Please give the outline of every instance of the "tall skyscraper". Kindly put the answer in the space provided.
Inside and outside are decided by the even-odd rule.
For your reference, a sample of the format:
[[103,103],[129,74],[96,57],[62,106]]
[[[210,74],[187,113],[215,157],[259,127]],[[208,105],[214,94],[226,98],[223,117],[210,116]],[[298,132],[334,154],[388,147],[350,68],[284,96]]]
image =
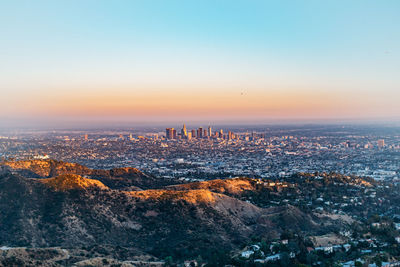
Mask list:
[[196,131],[197,130],[193,129],[191,131],[192,134],[192,138],[195,138],[196,136]]
[[187,129],[185,124],[183,124],[183,128],[181,129],[181,133],[182,139],[186,139],[187,137]]
[[203,128],[201,127],[199,127],[197,131],[197,138],[202,138],[203,136]]
[[212,130],[211,126],[208,126],[208,136],[211,137],[212,137]]
[[230,131],[228,131],[228,140],[232,140],[233,138],[233,133]]
[[174,134],[172,133],[176,130],[173,128],[166,128],[166,139],[174,139]]

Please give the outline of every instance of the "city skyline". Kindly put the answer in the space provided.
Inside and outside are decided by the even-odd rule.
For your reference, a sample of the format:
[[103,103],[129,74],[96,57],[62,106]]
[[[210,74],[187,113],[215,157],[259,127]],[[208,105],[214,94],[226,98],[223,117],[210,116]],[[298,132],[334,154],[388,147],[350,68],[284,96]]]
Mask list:
[[192,3],[180,1],[155,1],[150,3],[126,1],[113,2],[101,1],[72,2],[68,1],[7,1],[0,3],[0,22],[3,39],[0,45],[2,51],[0,88],[3,100],[0,109],[0,123],[8,125],[56,126],[63,125],[111,125],[135,122],[178,122],[184,120],[204,122],[254,122],[258,123],[312,121],[399,121],[400,80],[397,75],[400,59],[400,36],[398,11],[399,3],[395,1],[306,1],[294,1],[290,3],[261,1],[211,2]]
[[190,140],[193,138],[201,139],[204,138],[218,138],[230,140],[237,138],[239,137],[232,132],[233,131],[228,130],[228,132],[224,133],[223,129],[220,129],[214,132],[213,133],[212,128],[211,124],[204,128],[201,126],[196,129],[192,129],[188,131],[185,123],[184,123],[180,131],[172,127],[168,128],[165,129],[165,135],[166,139],[172,140],[175,139],[185,139]]

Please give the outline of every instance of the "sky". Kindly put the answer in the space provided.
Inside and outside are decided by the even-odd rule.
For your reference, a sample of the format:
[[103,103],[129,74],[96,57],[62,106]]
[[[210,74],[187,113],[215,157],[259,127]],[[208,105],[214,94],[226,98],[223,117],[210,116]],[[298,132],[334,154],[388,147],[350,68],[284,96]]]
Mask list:
[[339,0],[243,1],[190,1],[158,0],[135,1],[70,0],[46,1],[0,1],[0,124],[7,125],[57,125],[79,123],[106,124],[112,122],[139,122],[200,121],[259,122],[282,121],[359,121],[400,120],[400,1]]

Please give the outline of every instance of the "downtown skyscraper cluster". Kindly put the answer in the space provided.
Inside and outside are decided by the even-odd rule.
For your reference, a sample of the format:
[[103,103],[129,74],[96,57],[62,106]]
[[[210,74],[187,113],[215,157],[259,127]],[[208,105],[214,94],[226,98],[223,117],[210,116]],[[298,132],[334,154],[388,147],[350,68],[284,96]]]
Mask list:
[[183,124],[183,126],[179,133],[176,129],[172,128],[166,128],[166,139],[172,140],[177,139],[184,139],[189,140],[193,138],[201,139],[202,138],[218,138],[232,140],[230,139],[235,139],[235,137],[237,137],[234,133],[230,131],[226,134],[225,135],[222,129],[218,131],[212,132],[212,127],[208,125],[208,128],[199,127],[199,128],[188,131],[185,124]]

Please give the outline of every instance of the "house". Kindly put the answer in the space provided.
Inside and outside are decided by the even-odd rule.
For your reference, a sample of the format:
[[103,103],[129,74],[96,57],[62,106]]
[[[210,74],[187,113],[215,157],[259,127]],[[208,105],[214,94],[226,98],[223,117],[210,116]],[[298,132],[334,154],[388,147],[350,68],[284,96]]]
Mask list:
[[351,245],[349,244],[343,244],[343,247],[346,252],[347,252],[351,249]]
[[185,261],[184,264],[185,267],[190,267],[194,266],[197,267],[198,265],[197,261],[196,260],[193,260],[189,261]]
[[308,247],[306,248],[308,253],[312,252],[313,250],[314,252],[314,248],[310,247]]
[[241,252],[241,257],[248,259],[249,258],[254,254],[254,251],[250,250],[245,251]]
[[258,245],[251,245],[250,248],[252,251],[259,251],[260,250],[260,246]]
[[325,246],[323,247],[316,247],[315,250],[318,251],[322,251],[327,254],[333,253],[333,247],[331,246]]
[[280,259],[280,254],[274,254],[276,255],[267,256],[265,259],[266,262],[271,261],[276,261]]

